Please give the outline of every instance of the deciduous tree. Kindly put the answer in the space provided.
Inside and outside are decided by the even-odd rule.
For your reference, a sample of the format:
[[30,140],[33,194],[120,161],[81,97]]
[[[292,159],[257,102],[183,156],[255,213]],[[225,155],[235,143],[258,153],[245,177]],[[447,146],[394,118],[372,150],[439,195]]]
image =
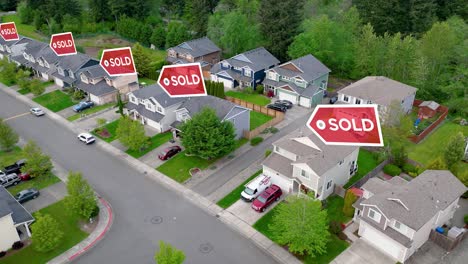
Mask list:
[[38,213],[35,216],[35,222],[31,226],[31,230],[34,235],[31,238],[34,249],[40,252],[47,252],[52,250],[59,246],[64,236],[64,232],[62,231],[60,225],[51,215]]
[[89,219],[93,214],[98,206],[95,194],[93,190],[86,180],[82,177],[81,173],[77,172],[70,172],[68,176],[67,185],[67,190],[68,194],[65,199],[66,204],[69,209],[74,213],[85,219]]
[[40,80],[36,79],[32,79],[29,84],[29,88],[32,93],[36,96],[40,95],[44,93],[46,88],[42,83]]
[[118,138],[121,143],[128,148],[132,150],[139,150],[143,148],[148,142],[148,138],[145,134],[144,126],[140,122],[134,121],[127,117],[124,117],[120,119],[116,132]]
[[181,264],[184,262],[185,258],[185,254],[180,250],[179,250],[168,243],[162,242],[164,241],[159,241],[159,251],[156,251],[154,258],[156,263],[157,264]]
[[13,148],[17,143],[19,139],[19,137],[13,129],[8,125],[0,118],[0,148],[6,151],[11,151]]
[[190,39],[190,35],[186,26],[182,23],[176,21],[172,21],[167,25],[166,46],[167,48],[175,46],[181,43]]
[[28,143],[24,146],[23,150],[24,156],[27,161],[25,165],[22,170],[29,173],[33,177],[44,177],[49,175],[53,168],[53,165],[49,156],[43,153],[40,147],[33,141],[28,141]]
[[137,71],[140,76],[145,76],[145,77],[149,76],[151,69],[151,60],[147,51],[138,43],[136,43],[132,48],[132,53]]
[[166,36],[166,31],[163,26],[156,26],[153,31],[150,39],[150,43],[156,46],[156,48],[160,49],[164,49],[165,48]]

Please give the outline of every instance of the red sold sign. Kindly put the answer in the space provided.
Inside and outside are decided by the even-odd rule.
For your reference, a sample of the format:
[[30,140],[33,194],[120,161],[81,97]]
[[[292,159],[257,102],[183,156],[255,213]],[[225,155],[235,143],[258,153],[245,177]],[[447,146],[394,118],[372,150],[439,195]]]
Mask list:
[[59,56],[72,55],[77,53],[75,46],[74,40],[71,32],[66,32],[68,33],[53,34],[51,37],[50,46],[53,51]]
[[131,49],[128,47],[125,48],[107,49],[103,51],[100,62],[100,64],[104,69],[110,76],[114,76],[129,75],[136,74],[136,71]]
[[172,65],[164,66],[162,70],[158,80],[158,84],[163,88],[170,97],[178,97],[201,96],[206,96],[207,94],[204,80],[200,63],[191,63],[187,64]]
[[0,34],[2,38],[6,41],[17,40],[19,40],[19,36],[17,32],[16,27],[14,22],[6,22],[8,23],[4,23],[0,24]]
[[318,105],[307,122],[307,126],[327,145],[342,145],[365,146],[383,146],[383,142],[377,106],[378,105]]

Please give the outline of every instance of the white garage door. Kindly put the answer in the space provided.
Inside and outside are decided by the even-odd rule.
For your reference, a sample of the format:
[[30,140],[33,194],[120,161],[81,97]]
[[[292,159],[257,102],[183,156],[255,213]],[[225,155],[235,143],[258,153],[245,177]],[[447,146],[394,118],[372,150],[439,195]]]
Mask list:
[[297,101],[297,96],[293,95],[290,94],[282,91],[283,90],[278,90],[278,98],[281,100],[286,100],[290,101],[294,104],[295,104],[299,103]]
[[305,97],[300,97],[300,105],[305,107],[310,108],[311,104],[311,100],[309,98]]
[[41,73],[42,77],[44,80],[48,80],[49,78],[48,74],[44,73]]
[[90,100],[96,104],[99,105],[100,103],[100,98],[92,94],[90,94]]
[[61,79],[55,78],[54,79],[54,80],[57,86],[58,84],[59,87],[63,87],[64,85],[63,81]]
[[150,119],[146,119],[146,123],[147,125],[152,127],[159,131],[160,133],[161,131],[161,127],[159,123],[154,121]]
[[373,246],[377,248],[396,259],[399,260],[403,257],[404,253],[404,247],[390,239],[373,228],[367,225],[362,236],[366,240],[370,242]]
[[225,88],[229,89],[233,89],[234,88],[233,85],[233,81],[223,78],[219,77],[217,78],[218,80],[216,81],[221,82],[223,83]]
[[272,170],[269,168],[264,166],[263,169],[263,174],[271,177],[271,180],[272,184],[276,184],[277,185],[282,189],[283,193],[288,193],[292,187],[292,182],[285,177],[280,176],[276,174],[276,171]]

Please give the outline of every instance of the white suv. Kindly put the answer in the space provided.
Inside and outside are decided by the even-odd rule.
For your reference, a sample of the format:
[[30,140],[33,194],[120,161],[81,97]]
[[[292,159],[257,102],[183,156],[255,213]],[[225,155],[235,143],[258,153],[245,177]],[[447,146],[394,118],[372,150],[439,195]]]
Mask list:
[[0,178],[6,176],[6,174],[2,171],[0,169]]
[[95,139],[91,134],[87,133],[82,133],[78,135],[78,139],[86,144],[90,144],[96,141],[95,140]]

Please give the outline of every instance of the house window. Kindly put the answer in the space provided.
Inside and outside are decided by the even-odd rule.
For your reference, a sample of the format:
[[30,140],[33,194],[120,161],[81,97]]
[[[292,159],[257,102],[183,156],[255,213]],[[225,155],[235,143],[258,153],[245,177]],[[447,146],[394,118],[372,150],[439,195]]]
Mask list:
[[373,101],[369,100],[368,99],[367,104],[372,104],[372,102]]
[[88,82],[88,81],[87,77],[83,74],[81,76],[81,80],[84,82]]
[[361,100],[360,99],[356,99],[356,104],[361,104]]
[[326,190],[327,188],[327,190],[331,188],[332,184],[332,180],[330,180],[327,184]]
[[380,223],[381,215],[381,214],[372,209],[369,208],[368,217],[379,223]]
[[396,229],[400,229],[401,227],[401,223],[397,221],[395,221],[394,226]]
[[234,70],[240,71],[243,70],[239,67],[234,67]]
[[248,77],[251,77],[252,73],[250,70],[244,70],[244,75]]
[[162,108],[159,106],[158,106],[156,111],[162,113]]
[[345,160],[341,160],[339,163],[339,165],[342,165],[344,161]]
[[69,74],[71,78],[74,78],[74,75],[72,71],[70,70],[69,69]]
[[301,170],[301,176],[308,179],[309,177],[306,171],[305,170]]
[[139,104],[138,103],[137,99],[133,96],[130,96],[130,101],[135,104]]
[[345,95],[343,99],[345,102],[349,102],[349,97]]
[[29,60],[28,57],[29,56],[25,53],[23,53],[23,57],[27,60]]

